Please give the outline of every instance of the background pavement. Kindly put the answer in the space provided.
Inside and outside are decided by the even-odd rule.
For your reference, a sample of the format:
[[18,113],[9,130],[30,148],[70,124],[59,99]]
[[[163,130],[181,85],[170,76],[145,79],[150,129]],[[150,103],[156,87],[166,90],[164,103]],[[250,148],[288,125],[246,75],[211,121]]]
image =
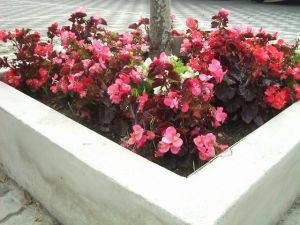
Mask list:
[[0,168],[0,224],[3,225],[59,225],[56,220],[51,217],[39,204],[32,199],[28,193],[23,190],[13,181],[6,176]]
[[[135,22],[142,16],[149,16],[149,0],[48,0],[0,0],[0,28],[5,29],[12,29],[16,27],[20,28],[24,27],[31,28],[38,31],[45,32],[46,29],[52,22],[57,21],[61,25],[66,24],[69,15],[77,6],[86,6],[88,15],[98,14],[107,20],[109,24],[108,28],[118,31],[124,31],[131,23]],[[253,2],[249,0],[172,0],[172,14],[176,16],[175,23],[179,30],[185,29],[185,19],[190,16],[197,18],[204,29],[210,29],[210,19],[219,9],[224,8],[230,10],[231,14],[229,18],[231,25],[235,25],[252,26],[257,29],[261,27],[265,28],[268,32],[278,32],[279,36],[291,42],[297,37],[300,38],[300,4],[279,4],[269,3],[261,4]]]

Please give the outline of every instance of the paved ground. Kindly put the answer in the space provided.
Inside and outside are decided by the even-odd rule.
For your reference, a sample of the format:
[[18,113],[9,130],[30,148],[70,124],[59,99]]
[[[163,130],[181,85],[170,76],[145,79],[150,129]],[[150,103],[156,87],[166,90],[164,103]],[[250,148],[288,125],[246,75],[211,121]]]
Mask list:
[[[40,31],[44,31],[47,26],[56,21],[61,24],[65,24],[69,14],[78,6],[85,6],[90,15],[97,14],[107,19],[111,29],[118,31],[123,31],[130,23],[135,22],[142,16],[149,16],[148,12],[149,10],[148,0],[63,0],[0,0],[0,28],[11,29],[17,27],[28,27]],[[252,26],[256,28],[264,27],[268,31],[273,32],[278,31],[280,36],[284,38],[288,41],[293,41],[296,37],[300,38],[300,4],[297,5],[277,4],[268,3],[262,4],[255,3],[248,0],[172,0],[172,14],[176,16],[176,24],[179,29],[184,29],[184,22],[186,17],[191,16],[195,17],[200,21],[201,25],[204,29],[208,29],[210,25],[210,18],[216,11],[223,7],[231,11],[230,20],[232,24],[248,26]]]
[[281,220],[277,225],[300,225],[300,195],[288,212],[283,216]]
[[29,194],[23,191],[15,182],[11,180],[2,172],[0,167],[0,224],[3,225],[60,225],[52,218],[41,208],[39,204],[32,199]]

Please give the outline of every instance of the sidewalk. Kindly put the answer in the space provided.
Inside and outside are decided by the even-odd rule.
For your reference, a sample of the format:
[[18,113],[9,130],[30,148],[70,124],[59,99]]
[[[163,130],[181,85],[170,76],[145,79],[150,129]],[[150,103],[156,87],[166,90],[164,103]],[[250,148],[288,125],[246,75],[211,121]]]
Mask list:
[[282,218],[280,221],[277,225],[300,225],[300,195],[296,200],[293,205]]
[[[116,31],[122,31],[127,30],[128,25],[137,21],[142,16],[149,17],[149,0],[144,0],[63,0],[0,0],[0,29],[28,28],[45,33],[48,26],[56,21],[62,26],[68,23],[67,19],[71,13],[77,6],[85,6],[89,16],[96,14],[107,20],[109,26],[107,28]],[[300,21],[300,5],[267,3],[263,4],[256,3],[249,0],[176,0],[172,0],[171,7],[171,14],[176,16],[175,23],[177,30],[186,30],[185,21],[187,17],[193,17],[199,20],[200,26],[203,30],[210,29],[211,18],[221,7],[230,10],[229,23],[231,25],[253,26],[257,31],[262,26],[267,32],[278,32],[279,37],[284,39],[289,42],[293,42],[295,38],[300,38],[300,31],[299,27]]]
[[39,204],[32,199],[29,194],[16,185],[17,184],[6,176],[0,168],[0,224],[3,225],[59,225],[45,210],[41,208]]

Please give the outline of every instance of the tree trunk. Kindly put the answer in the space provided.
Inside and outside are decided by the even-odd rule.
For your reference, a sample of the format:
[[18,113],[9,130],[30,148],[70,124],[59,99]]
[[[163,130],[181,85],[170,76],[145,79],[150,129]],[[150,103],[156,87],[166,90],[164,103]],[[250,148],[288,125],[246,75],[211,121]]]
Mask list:
[[151,57],[159,55],[163,51],[170,55],[171,52],[171,35],[170,31],[171,27],[170,14],[170,4],[171,0],[150,0],[150,51],[150,55]]

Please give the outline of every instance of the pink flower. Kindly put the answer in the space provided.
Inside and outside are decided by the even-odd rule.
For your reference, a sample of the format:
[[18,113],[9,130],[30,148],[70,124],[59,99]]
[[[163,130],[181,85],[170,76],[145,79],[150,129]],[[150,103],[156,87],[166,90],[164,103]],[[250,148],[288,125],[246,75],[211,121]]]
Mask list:
[[162,141],[161,140],[158,144],[158,152],[160,153],[160,157],[161,156],[167,152],[169,151],[170,147],[170,145]]
[[113,83],[115,84],[110,85],[107,90],[107,92],[110,97],[111,102],[117,104],[120,102],[121,98],[120,92],[119,88],[120,88],[118,84],[117,83]]
[[142,139],[144,131],[144,127],[143,129],[140,125],[137,124],[133,126],[133,132],[131,133],[131,137],[128,141],[129,144],[131,145],[135,143],[136,143]]
[[67,46],[68,45],[70,40],[74,40],[76,37],[75,33],[68,31],[61,31],[60,34],[61,42],[63,46]]
[[121,38],[119,39],[123,42],[122,43],[126,45],[127,44],[131,44],[133,40],[133,35],[129,32],[125,32]]
[[169,92],[168,94],[168,98],[166,98],[164,99],[164,103],[167,107],[168,106],[172,109],[178,109],[178,103],[179,101],[177,97],[177,93],[175,92]]
[[52,63],[57,65],[61,65],[62,61],[62,59],[57,57],[56,57],[52,59]]
[[148,140],[152,140],[155,138],[155,134],[154,133],[150,131],[146,131],[146,134],[143,133],[145,133],[145,129],[138,124],[137,124],[133,126],[133,132],[131,132],[129,140],[127,142],[128,145],[136,145],[137,149],[138,149],[143,146],[144,143]]
[[203,98],[205,102],[207,102],[213,97],[214,91],[214,84],[212,83],[204,83],[204,89],[203,87],[204,93]]
[[186,21],[186,25],[189,29],[193,30],[197,30],[198,28],[198,21],[195,19],[191,17],[189,17],[189,19],[188,17]]
[[142,77],[141,76],[136,70],[132,69],[129,74],[129,75],[133,82],[137,84],[141,82],[142,81]]
[[92,74],[99,73],[103,70],[99,63],[97,63],[93,64],[89,69],[89,72]]
[[217,83],[221,83],[222,79],[226,72],[225,73],[222,69],[222,67],[219,61],[215,59],[213,59],[209,65],[208,69],[211,73],[212,77],[213,75]]
[[201,90],[201,85],[200,81],[196,78],[193,78],[189,80],[190,86],[190,90],[194,96],[199,96],[201,94],[202,88]]
[[202,44],[202,40],[203,38],[200,32],[196,31],[193,31],[191,36],[193,44],[197,45],[201,45]]
[[220,126],[221,126],[221,123],[222,125],[227,117],[227,114],[223,112],[223,107],[217,107],[217,109],[214,113],[215,122],[214,123],[214,127],[216,128]]
[[193,140],[199,152],[199,158],[202,160],[207,161],[214,157],[215,155],[215,150],[214,146],[216,145],[216,136],[211,133],[209,133],[205,135],[200,135],[194,138]]
[[99,41],[95,40],[94,40],[92,45],[94,54],[96,55],[102,68],[104,69],[106,68],[105,64],[106,60],[109,60],[111,56],[111,53],[109,47],[100,43]]
[[181,45],[181,51],[180,49],[181,53],[188,53],[190,51],[192,44],[186,37],[183,41],[183,43]]
[[73,16],[83,17],[86,16],[86,11],[85,7],[77,7],[72,13]]
[[146,101],[148,101],[148,97],[147,93],[144,92],[142,96],[139,97],[139,111],[143,111],[144,103],[145,105]]
[[90,66],[91,62],[91,60],[90,59],[86,59],[81,61],[84,68],[86,69]]
[[173,154],[178,154],[183,143],[182,139],[180,138],[180,134],[178,133],[174,127],[168,127],[165,131],[162,139],[159,143],[158,148],[158,152],[162,153],[162,154],[166,153],[170,149]]
[[110,97],[111,102],[117,104],[119,104],[122,97],[126,95],[130,92],[131,88],[131,86],[125,83],[124,82],[123,80],[118,78],[119,79],[116,79],[115,83],[109,86],[107,90],[107,92]]
[[94,15],[93,17],[92,15],[92,21],[96,24],[108,25],[107,24],[106,20],[105,20],[102,18],[98,16]]
[[184,102],[182,105],[181,110],[183,112],[187,112],[189,109],[189,103],[188,102]]
[[219,10],[218,15],[219,16],[225,18],[227,18],[229,15],[229,11],[223,8]]

